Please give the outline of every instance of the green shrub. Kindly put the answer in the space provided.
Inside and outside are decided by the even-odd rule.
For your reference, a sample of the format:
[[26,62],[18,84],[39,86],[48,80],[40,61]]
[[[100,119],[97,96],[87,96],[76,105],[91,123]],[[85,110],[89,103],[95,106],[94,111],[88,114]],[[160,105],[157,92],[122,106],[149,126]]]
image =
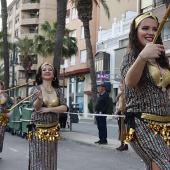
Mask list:
[[88,107],[89,113],[93,113],[93,109],[92,98],[91,98],[88,104]]

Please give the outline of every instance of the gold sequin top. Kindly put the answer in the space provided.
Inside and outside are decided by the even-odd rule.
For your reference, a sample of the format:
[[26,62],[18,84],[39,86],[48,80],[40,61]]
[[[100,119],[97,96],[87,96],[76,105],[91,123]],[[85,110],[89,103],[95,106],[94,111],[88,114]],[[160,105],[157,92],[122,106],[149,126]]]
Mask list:
[[48,107],[55,107],[59,105],[59,98],[57,96],[54,100],[53,99],[51,103],[47,102],[49,101],[45,99],[43,99],[44,104]]
[[2,105],[6,103],[7,102],[7,98],[3,98],[1,99],[0,100],[0,105]]
[[157,67],[153,66],[149,66],[149,70],[150,74],[154,80],[157,86],[159,87],[166,88],[170,83],[170,71],[166,69],[164,74],[162,75],[160,71]]

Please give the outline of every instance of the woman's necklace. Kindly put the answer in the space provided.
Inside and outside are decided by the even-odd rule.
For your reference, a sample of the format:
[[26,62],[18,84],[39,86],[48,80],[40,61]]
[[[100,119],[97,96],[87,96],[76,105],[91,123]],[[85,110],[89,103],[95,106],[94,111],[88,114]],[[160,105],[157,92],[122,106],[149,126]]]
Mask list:
[[48,94],[53,94],[54,90],[54,87],[52,90],[48,90],[42,85],[45,90]]

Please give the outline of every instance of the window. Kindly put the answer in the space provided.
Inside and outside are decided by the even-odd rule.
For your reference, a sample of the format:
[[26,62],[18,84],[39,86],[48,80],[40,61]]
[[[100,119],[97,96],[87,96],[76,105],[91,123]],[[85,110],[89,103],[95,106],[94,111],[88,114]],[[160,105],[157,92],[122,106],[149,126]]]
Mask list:
[[72,30],[74,31],[71,31],[71,35],[69,36],[73,37],[76,37],[76,30]]
[[81,50],[80,53],[81,56],[79,57],[81,57],[80,62],[81,63],[86,63],[86,50]]
[[74,77],[70,77],[69,86],[69,93],[74,93]]
[[72,8],[72,20],[77,18],[77,9],[76,8]]
[[81,39],[84,39],[84,26],[81,26]]
[[70,14],[70,9],[68,9],[66,15],[66,24],[70,23],[69,22]]
[[75,55],[72,55],[71,58],[71,65],[75,65]]
[[68,66],[68,59],[65,59],[64,62],[64,68],[67,68]]
[[13,9],[12,7],[9,11],[9,16],[13,15],[12,14]]
[[15,24],[19,22],[19,16],[18,14],[15,18]]
[[33,18],[38,18],[39,12],[37,11],[33,11],[30,13],[30,17]]
[[84,97],[82,96],[76,96],[76,103],[78,103],[79,107],[78,111],[80,112],[78,113],[83,113],[84,111]]
[[19,0],[16,4],[16,11],[19,7]]
[[18,32],[19,32],[18,28],[15,32],[15,37],[18,37]]
[[103,59],[98,59],[100,60],[96,60],[95,63],[95,69],[98,73],[98,71],[102,71],[103,69]]
[[36,26],[30,26],[29,29],[29,33],[38,33],[38,27]]
[[76,92],[79,93],[83,93],[84,91],[84,81],[76,81]]
[[8,29],[11,29],[12,27],[12,21],[11,21],[8,26]]
[[156,0],[156,6],[159,6],[165,3],[164,0]]

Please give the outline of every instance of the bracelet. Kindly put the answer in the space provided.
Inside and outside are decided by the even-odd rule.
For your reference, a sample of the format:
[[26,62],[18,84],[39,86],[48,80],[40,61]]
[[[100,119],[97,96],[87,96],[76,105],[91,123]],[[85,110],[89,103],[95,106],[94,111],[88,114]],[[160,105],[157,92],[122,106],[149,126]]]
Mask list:
[[141,54],[138,55],[139,57],[142,61],[142,62],[146,63],[147,60],[142,57]]

